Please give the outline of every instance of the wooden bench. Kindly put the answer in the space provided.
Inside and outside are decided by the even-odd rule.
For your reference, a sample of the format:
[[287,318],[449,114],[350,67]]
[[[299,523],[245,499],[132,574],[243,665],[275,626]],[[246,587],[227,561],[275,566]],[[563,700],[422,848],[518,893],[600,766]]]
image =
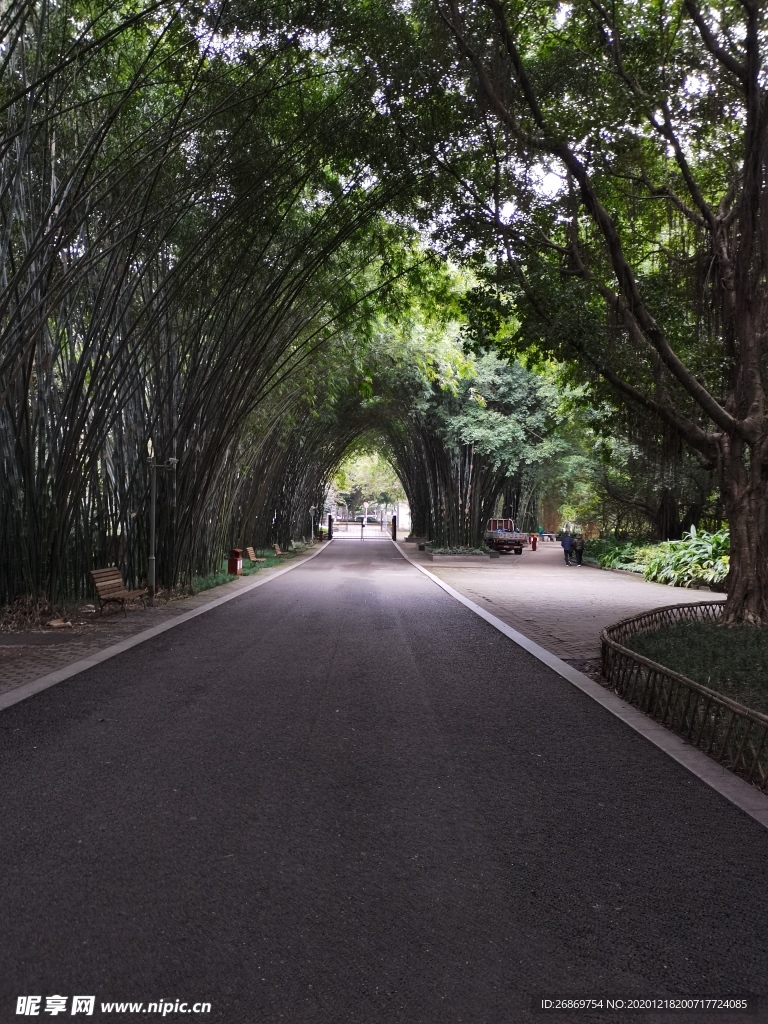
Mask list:
[[265,562],[267,559],[260,557],[256,557],[255,552],[253,547],[246,547],[246,554],[248,558],[251,563],[258,563]]
[[273,549],[276,557],[283,557],[287,555],[287,552],[282,552],[278,544],[273,544]]
[[121,604],[125,616],[127,617],[125,602],[129,600],[140,599],[144,606],[144,599],[148,592],[147,589],[131,591],[126,590],[120,571],[116,566],[111,568],[92,570],[91,572],[99,603],[99,615],[101,615],[106,604],[111,603]]

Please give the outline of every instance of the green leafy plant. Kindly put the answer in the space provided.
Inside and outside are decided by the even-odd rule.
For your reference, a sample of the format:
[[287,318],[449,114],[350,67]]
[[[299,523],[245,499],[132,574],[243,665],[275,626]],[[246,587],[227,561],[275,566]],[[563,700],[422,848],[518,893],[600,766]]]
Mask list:
[[725,529],[712,533],[697,531],[693,525],[682,541],[667,541],[653,548],[645,564],[644,575],[646,580],[672,586],[689,587],[699,585],[721,586],[727,578],[730,565],[729,542],[729,531]]
[[697,530],[693,525],[680,541],[665,541],[656,545],[639,546],[633,542],[618,542],[609,539],[589,540],[585,549],[586,556],[605,568],[616,568],[642,574],[647,581],[660,583],[671,586],[688,587],[707,585],[721,589],[728,575],[730,564],[729,541],[729,531],[725,529],[712,533]]
[[585,554],[587,558],[597,562],[602,568],[619,568],[632,571],[642,572],[644,563],[641,553],[649,549],[639,547],[635,542],[619,542],[612,539],[596,539],[586,541]]

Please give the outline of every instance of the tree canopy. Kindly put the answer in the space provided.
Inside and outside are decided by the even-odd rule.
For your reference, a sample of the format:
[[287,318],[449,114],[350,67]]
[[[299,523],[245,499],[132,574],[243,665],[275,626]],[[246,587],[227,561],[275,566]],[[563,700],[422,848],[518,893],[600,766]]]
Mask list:
[[146,560],[147,441],[178,468],[161,478],[161,564],[166,584],[210,567],[241,534],[288,540],[360,436],[373,436],[399,477],[420,528],[441,542],[467,543],[499,502],[535,526],[535,501],[568,475],[563,459],[578,459],[593,492],[568,495],[583,509],[598,500],[637,510],[660,536],[671,536],[704,514],[726,516],[732,532],[727,620],[768,622],[768,435],[765,415],[768,104],[766,94],[766,9],[754,0],[662,0],[649,4],[499,0],[346,0],[342,3],[234,0],[209,5],[91,0],[7,0],[0,19],[0,434],[1,600],[26,591],[78,594],[92,564],[115,559],[136,579]]
[[382,104],[401,128],[416,162],[429,158],[444,171],[441,186],[425,199],[425,222],[437,245],[475,268],[477,320],[484,325],[487,345],[506,355],[532,350],[576,363],[598,394],[607,386],[624,414],[630,408],[647,423],[649,434],[678,436],[706,470],[714,471],[732,534],[732,571],[729,582],[728,620],[768,621],[768,527],[765,377],[768,115],[766,91],[766,8],[757,2],[702,3],[692,0],[645,4],[521,3],[510,0],[419,0],[397,9],[398,30],[375,34]]

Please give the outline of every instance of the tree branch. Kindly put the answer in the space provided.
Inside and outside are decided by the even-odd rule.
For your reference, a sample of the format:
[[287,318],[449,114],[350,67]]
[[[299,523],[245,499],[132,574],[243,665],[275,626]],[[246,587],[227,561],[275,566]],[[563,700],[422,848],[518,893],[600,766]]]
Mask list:
[[721,45],[707,24],[695,0],[684,0],[685,6],[691,18],[698,30],[704,44],[712,55],[746,87],[748,79],[748,73],[746,65],[738,60]]
[[747,426],[735,418],[714,398],[676,354],[644,301],[631,268],[625,256],[622,242],[615,222],[601,202],[585,167],[567,142],[546,136],[547,125],[524,69],[510,32],[499,0],[483,0],[499,21],[506,48],[516,69],[526,101],[544,135],[538,138],[525,131],[500,97],[489,77],[480,58],[467,41],[462,30],[458,0],[450,0],[453,18],[444,20],[454,35],[460,50],[471,62],[487,100],[502,121],[520,141],[531,148],[547,152],[560,159],[577,183],[583,204],[603,237],[611,264],[627,307],[645,338],[657,351],[670,372],[717,426],[730,433],[737,432],[746,437]]

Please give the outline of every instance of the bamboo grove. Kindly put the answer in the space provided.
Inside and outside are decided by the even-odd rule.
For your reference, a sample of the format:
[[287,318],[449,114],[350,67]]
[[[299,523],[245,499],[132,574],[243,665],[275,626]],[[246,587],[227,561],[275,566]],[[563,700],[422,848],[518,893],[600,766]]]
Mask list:
[[[408,499],[414,533],[442,547],[479,547],[487,519],[500,513],[515,519],[521,529],[536,530],[538,521],[537,492],[548,465],[565,451],[566,444],[559,430],[564,420],[558,409],[558,397],[550,382],[516,364],[509,365],[492,356],[464,364],[456,375],[433,351],[428,373],[414,371],[414,360],[404,352],[380,354],[377,371],[373,378],[376,390],[369,415],[377,426],[379,446],[397,472]],[[442,356],[451,355],[450,346],[444,346]]]
[[[399,162],[370,116],[369,84],[358,68],[343,68],[310,33],[251,17],[247,35],[227,20],[226,4],[215,15],[172,3],[55,3],[12,0],[0,12],[0,417],[0,603],[28,593],[58,599],[84,596],[90,567],[115,563],[133,583],[147,572],[149,442],[160,466],[172,467],[158,474],[158,583],[172,586],[215,568],[229,545],[285,543],[310,531],[309,509],[321,507],[329,477],[355,439],[372,430],[404,480],[422,530],[455,543],[477,542],[482,521],[507,478],[509,461],[485,456],[435,412],[452,397],[426,375],[414,374],[415,352],[400,352],[411,377],[374,345],[365,357],[378,302],[425,263],[409,229],[393,217],[421,181],[410,160]],[[388,173],[376,175],[358,154],[373,151]],[[372,373],[379,380],[380,393],[370,402],[364,392]]]
[[118,562],[131,580],[140,578],[146,565],[148,440],[161,464],[177,459],[175,471],[160,475],[158,527],[160,582],[169,584],[214,566],[245,520],[259,516],[260,540],[289,538],[320,482],[313,467],[297,456],[312,431],[299,424],[318,374],[325,374],[380,276],[388,239],[379,214],[404,186],[395,173],[385,185],[363,181],[346,154],[356,129],[351,85],[326,67],[318,50],[265,29],[239,57],[220,23],[182,15],[179,4],[56,4],[13,1],[0,12],[0,391],[0,602],[25,592],[78,597],[92,565]]

